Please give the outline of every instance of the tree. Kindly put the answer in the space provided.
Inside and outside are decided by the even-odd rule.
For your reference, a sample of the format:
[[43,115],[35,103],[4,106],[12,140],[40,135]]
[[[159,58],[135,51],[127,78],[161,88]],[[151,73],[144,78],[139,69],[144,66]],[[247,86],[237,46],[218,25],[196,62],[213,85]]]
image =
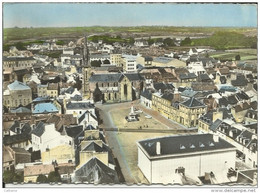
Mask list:
[[149,45],[151,45],[155,42],[153,38],[152,40],[151,37],[149,37],[148,42]]
[[173,46],[174,45],[174,41],[170,38],[167,38],[163,40],[164,45],[167,46]]
[[3,179],[4,183],[7,183],[20,182],[18,183],[23,182],[23,177],[24,179],[23,173],[17,173],[14,171],[10,170],[6,170],[5,172],[4,170]]
[[106,60],[103,61],[104,64],[110,64],[110,61],[106,59]]
[[192,41],[191,40],[188,36],[187,38],[186,38],[182,41],[181,42],[181,46],[190,45]]
[[94,67],[100,67],[102,62],[99,60],[98,61],[94,60],[96,61],[91,61],[91,66]]
[[240,55],[236,55],[235,58],[236,61],[239,61],[240,59]]
[[45,175],[41,174],[37,177],[37,180],[36,181],[40,183],[48,183],[48,179]]
[[103,95],[101,91],[98,86],[98,82],[96,85],[96,87],[93,93],[93,98],[94,102],[97,102],[102,100],[102,97]]
[[48,181],[51,182],[61,182],[61,177],[59,173],[57,172],[59,171],[52,171],[54,172],[50,172],[48,176]]
[[129,44],[133,45],[135,42],[134,38],[132,37],[130,37],[129,40]]

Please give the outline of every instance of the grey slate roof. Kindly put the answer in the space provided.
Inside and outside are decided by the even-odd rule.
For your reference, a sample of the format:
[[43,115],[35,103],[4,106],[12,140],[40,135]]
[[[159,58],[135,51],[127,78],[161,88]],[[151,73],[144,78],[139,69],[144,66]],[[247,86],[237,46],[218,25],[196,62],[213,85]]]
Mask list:
[[185,106],[190,108],[197,107],[204,107],[206,106],[195,98],[193,97],[191,98],[186,101],[182,103],[181,104]]
[[76,137],[80,135],[83,131],[83,127],[82,125],[78,125],[76,126],[66,127],[65,130],[68,136],[69,136],[75,139]]
[[31,110],[27,108],[23,107],[20,107],[14,110],[11,110],[11,113],[31,113]]
[[140,95],[149,100],[152,100],[152,92],[148,91],[150,90],[144,89],[146,90],[142,91]]
[[71,102],[67,104],[67,109],[85,109],[94,108],[94,105],[88,102],[84,102],[72,103]]
[[71,181],[76,182],[85,182],[102,184],[102,183],[106,184],[110,183],[114,184],[119,182],[117,174],[115,170],[113,170],[107,166],[98,159],[94,157],[94,158],[91,159],[85,164],[81,167],[75,171],[75,175],[73,180]]
[[98,145],[93,141],[91,143],[82,150],[80,151],[84,151],[99,152],[104,152],[102,148],[103,147],[101,147]]
[[35,136],[41,137],[42,135],[45,131],[45,126],[43,122],[39,122],[34,130],[32,130],[32,134],[37,135]]
[[[213,135],[209,134],[196,134],[194,135],[172,136],[144,140],[138,142],[142,147],[148,154],[150,157],[159,156],[164,156],[178,154],[182,154],[198,152],[209,151],[225,149],[230,148],[235,148],[234,146],[224,140],[220,138],[219,137],[219,142],[215,142],[213,139]],[[159,155],[156,154],[156,143],[160,141],[161,150],[161,154]]]
[[175,96],[171,93],[166,93],[164,94],[160,97],[169,101],[172,101],[174,97]]
[[181,80],[190,79],[197,78],[197,76],[193,73],[186,73],[188,74],[184,73],[186,74],[180,74],[179,77]]
[[222,120],[218,119],[214,122],[213,122],[211,126],[210,125],[210,130],[215,131],[216,131],[219,126],[222,122]]
[[3,139],[3,144],[6,145],[10,145],[23,142],[27,141],[31,139],[31,136],[27,134],[22,134],[24,133],[16,135],[8,136],[4,136]]
[[122,75],[123,74],[117,73],[115,74],[95,74],[90,77],[89,82],[119,82]]
[[153,85],[154,87],[158,92],[161,88],[161,92],[164,92],[166,90],[174,90],[175,87],[171,84],[167,84],[159,82],[160,83],[154,83]]

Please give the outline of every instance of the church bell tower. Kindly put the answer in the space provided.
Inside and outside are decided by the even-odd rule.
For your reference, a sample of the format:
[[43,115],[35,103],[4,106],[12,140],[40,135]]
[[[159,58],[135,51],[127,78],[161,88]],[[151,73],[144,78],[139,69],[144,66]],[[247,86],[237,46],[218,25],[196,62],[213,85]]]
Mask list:
[[86,34],[84,38],[83,51],[83,62],[82,66],[83,80],[82,91],[83,99],[90,99],[91,96],[90,91],[89,83],[89,79],[91,75],[91,67],[89,59],[89,53],[87,45],[87,37]]

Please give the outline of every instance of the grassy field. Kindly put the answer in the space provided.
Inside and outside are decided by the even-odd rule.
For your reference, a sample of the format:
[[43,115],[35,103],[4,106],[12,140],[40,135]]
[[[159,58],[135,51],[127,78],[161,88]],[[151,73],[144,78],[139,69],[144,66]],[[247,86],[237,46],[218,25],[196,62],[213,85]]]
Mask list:
[[157,35],[174,34],[192,33],[211,34],[218,31],[225,32],[236,32],[242,34],[250,34],[253,36],[258,33],[256,28],[229,28],[207,27],[184,27],[162,26],[149,26],[127,27],[111,27],[93,26],[91,27],[78,27],[44,28],[6,28],[3,30],[4,38],[4,42],[7,42],[16,40],[16,41],[28,39],[46,39],[55,38],[74,37],[83,36],[86,32],[87,34],[114,33],[144,33]]
[[220,51],[209,53],[209,56],[217,59],[224,60],[235,60],[235,57],[238,55],[240,55],[240,59],[243,60],[256,60],[257,58],[257,49],[236,49],[232,50]]

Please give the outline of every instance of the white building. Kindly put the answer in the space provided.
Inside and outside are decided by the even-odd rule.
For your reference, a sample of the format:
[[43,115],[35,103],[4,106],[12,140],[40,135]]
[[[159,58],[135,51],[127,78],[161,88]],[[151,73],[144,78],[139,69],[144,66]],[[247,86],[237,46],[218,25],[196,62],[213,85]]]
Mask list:
[[42,123],[44,122],[39,122],[35,128],[35,130],[34,128],[31,135],[32,141],[32,145],[33,151],[41,150],[39,151],[44,152],[47,150],[45,149],[50,149],[58,146],[67,144],[68,145],[72,144],[72,138],[68,136],[64,135],[62,135],[57,131],[56,130],[54,123],[48,124]]
[[161,183],[165,184],[172,183],[177,183],[176,172],[179,168],[183,168],[184,171],[184,175],[194,176],[196,178],[206,176],[206,174],[211,173],[214,178],[215,182],[219,183],[228,182],[227,175],[228,169],[231,168],[235,169],[236,149],[233,145],[216,136],[209,134],[196,134],[198,135],[171,136],[144,140],[137,142],[138,150],[138,166],[146,178],[151,183]]
[[206,72],[206,71],[203,66],[203,64],[200,60],[200,62],[191,62],[188,66],[188,71],[191,73],[195,73],[197,76],[201,74],[205,74]]
[[74,117],[80,117],[87,111],[91,112],[94,116],[96,116],[95,112],[95,108],[94,104],[91,103],[87,101],[72,101],[68,103],[67,103],[65,107],[65,114],[73,114]]
[[123,55],[122,58],[124,71],[128,73],[132,73],[137,71],[137,64],[136,59],[137,61],[137,56],[131,55]]

